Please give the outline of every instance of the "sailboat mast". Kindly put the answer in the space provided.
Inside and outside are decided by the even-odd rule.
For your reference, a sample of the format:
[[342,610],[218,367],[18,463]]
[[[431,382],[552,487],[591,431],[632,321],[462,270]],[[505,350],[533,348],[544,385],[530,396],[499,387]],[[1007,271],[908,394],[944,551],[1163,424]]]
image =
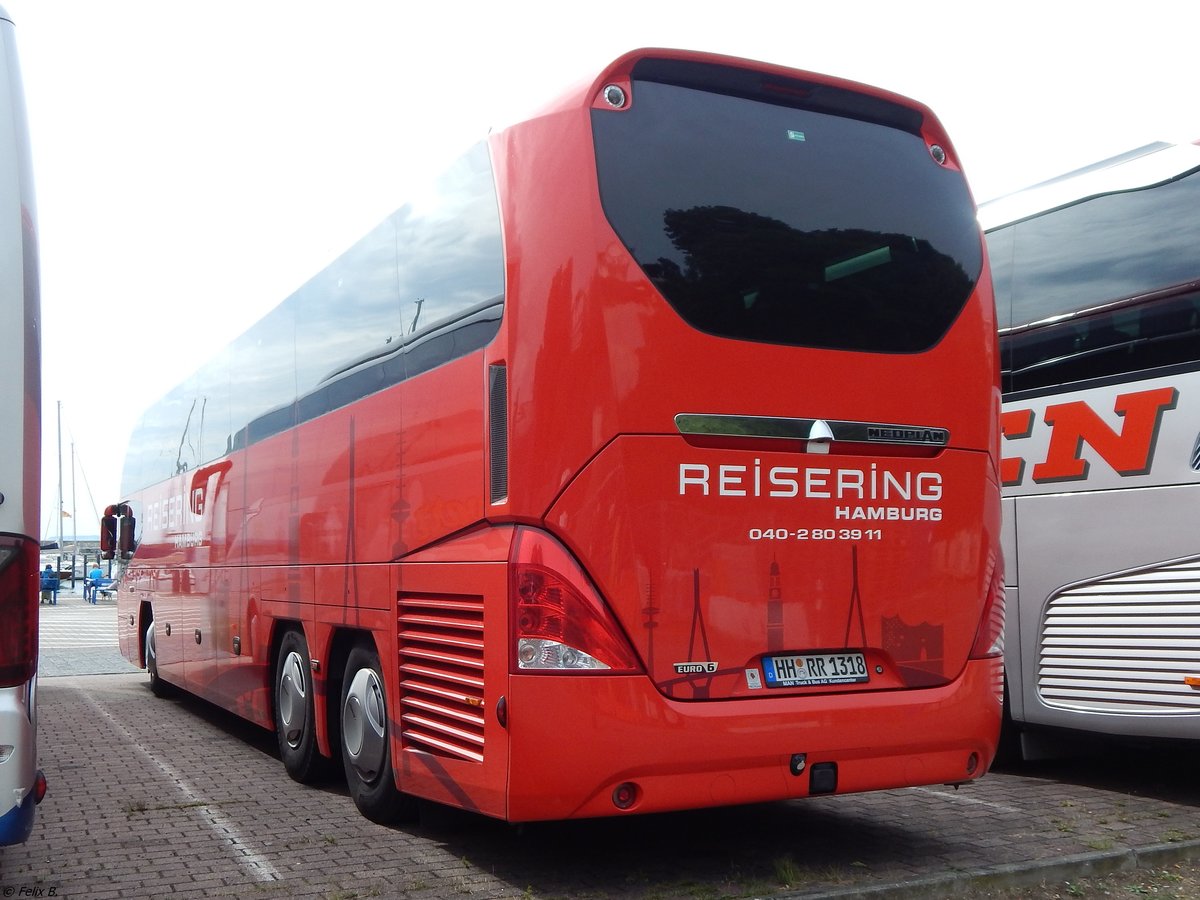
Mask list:
[[57,435],[58,457],[58,543],[60,555],[63,545],[63,530],[62,523],[64,508],[62,456],[61,439],[61,399],[57,404]]
[[76,496],[76,467],[74,442],[72,439],[71,444],[71,467],[72,507],[71,511],[73,540],[72,559],[72,583],[76,575],[75,565],[78,555],[78,534]]

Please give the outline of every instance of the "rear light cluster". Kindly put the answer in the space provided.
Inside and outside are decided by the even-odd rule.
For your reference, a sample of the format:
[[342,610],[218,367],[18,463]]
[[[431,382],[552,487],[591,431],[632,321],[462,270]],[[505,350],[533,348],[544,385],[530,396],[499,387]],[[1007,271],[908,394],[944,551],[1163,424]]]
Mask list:
[[39,581],[38,570],[40,546],[31,539],[6,534],[0,536],[0,622],[4,623],[0,631],[0,687],[9,687],[22,684],[30,679],[36,671],[38,626],[38,595]]
[[510,596],[513,640],[513,672],[603,671],[607,673],[636,673],[644,670],[617,622],[579,565],[562,545],[546,533],[529,528],[517,528],[510,556]]
[[976,659],[1002,656],[1004,651],[1004,631],[1006,603],[1004,569],[1002,560],[997,554],[992,557],[991,577],[989,583],[988,592],[976,638],[971,650],[970,657]]

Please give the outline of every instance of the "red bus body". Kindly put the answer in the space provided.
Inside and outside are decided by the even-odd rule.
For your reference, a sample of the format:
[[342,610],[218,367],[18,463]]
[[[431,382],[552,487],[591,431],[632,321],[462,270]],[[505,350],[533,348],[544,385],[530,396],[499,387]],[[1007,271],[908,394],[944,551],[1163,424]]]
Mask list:
[[24,98],[13,23],[0,7],[0,384],[5,385],[0,401],[0,695],[0,847],[26,842],[35,826],[36,808],[46,793],[47,781],[38,764],[37,727],[37,686],[39,642],[39,564],[41,433],[41,321],[37,218]]
[[[928,109],[886,93],[791,70],[679,51],[641,51],[619,59],[591,84],[487,141],[503,243],[503,306],[481,346],[418,366],[415,341],[402,378],[308,417],[303,395],[286,409],[287,425],[259,439],[235,416],[225,451],[147,486],[130,482],[121,508],[139,532],[118,596],[121,650],[143,665],[151,629],[156,677],[274,729],[287,683],[278,661],[290,630],[305,638],[296,660],[311,673],[313,747],[324,757],[345,756],[351,648],[362,644],[378,653],[390,765],[398,791],[513,821],[647,812],[976,779],[990,766],[1000,721],[998,394],[993,304],[982,250],[960,303],[922,346],[859,350],[731,338],[690,322],[666,302],[656,279],[688,282],[652,262],[642,265],[610,220],[624,163],[602,163],[610,121],[683,94],[724,107],[765,88],[791,112],[797,83],[901,109],[936,175],[961,180],[951,146]],[[678,236],[739,215],[700,205],[672,234]],[[233,351],[231,394],[253,393]],[[757,285],[741,295],[748,311],[776,288]],[[763,665],[775,672],[816,672],[771,686]],[[852,127],[881,128],[874,113],[855,112]],[[164,428],[171,455],[190,442]],[[816,136],[787,132],[797,147]],[[848,270],[825,267],[829,283]]]

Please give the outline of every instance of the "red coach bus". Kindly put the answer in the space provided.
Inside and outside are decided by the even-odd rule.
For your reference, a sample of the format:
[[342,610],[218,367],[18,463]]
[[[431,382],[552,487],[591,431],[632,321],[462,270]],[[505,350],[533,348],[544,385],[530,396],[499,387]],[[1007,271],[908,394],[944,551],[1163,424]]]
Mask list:
[[154,689],[184,688],[276,732],[286,771],[303,782],[339,759],[359,810],[378,822],[409,815],[420,797],[515,821],[657,811],[975,779],[989,768],[1000,723],[1003,577],[999,554],[998,370],[992,294],[974,205],[950,142],[926,107],[872,88],[775,66],[678,50],[630,53],[534,117],[494,134],[455,163],[419,200],[401,208],[147,413],[131,441],[122,500],[105,519],[106,544],[129,557],[118,597],[122,652],[148,669]]
[[14,25],[5,10],[0,6],[0,386],[0,561],[0,847],[26,842],[35,826],[36,809],[46,792],[46,778],[38,766],[37,729],[37,681],[38,677],[41,423],[41,332],[37,221],[23,90],[16,50]]

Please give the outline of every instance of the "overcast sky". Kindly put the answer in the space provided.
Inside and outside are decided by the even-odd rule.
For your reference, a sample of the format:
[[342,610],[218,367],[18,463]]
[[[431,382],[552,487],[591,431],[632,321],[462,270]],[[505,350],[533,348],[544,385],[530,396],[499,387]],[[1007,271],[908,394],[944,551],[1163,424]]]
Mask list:
[[1200,12],[1195,2],[933,2],[929,3],[690,0],[683,2],[411,2],[242,0],[187,3],[168,0],[0,0],[15,23],[29,111],[40,228],[45,419],[44,522],[57,510],[56,403],[62,401],[66,509],[71,510],[70,448],[74,444],[77,468],[74,502],[80,534],[96,534],[94,508],[118,501],[121,464],[130,430],[140,412],[402,202],[415,176],[630,49],[647,46],[681,47],[749,57],[878,85],[927,103],[945,123],[980,202],[1155,140],[1200,140],[1194,43]]

